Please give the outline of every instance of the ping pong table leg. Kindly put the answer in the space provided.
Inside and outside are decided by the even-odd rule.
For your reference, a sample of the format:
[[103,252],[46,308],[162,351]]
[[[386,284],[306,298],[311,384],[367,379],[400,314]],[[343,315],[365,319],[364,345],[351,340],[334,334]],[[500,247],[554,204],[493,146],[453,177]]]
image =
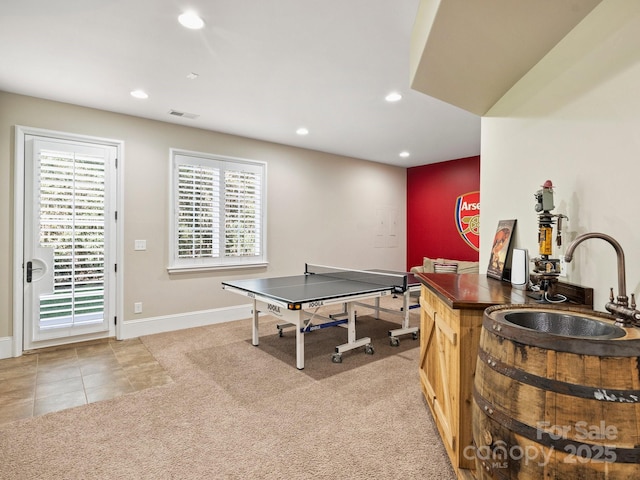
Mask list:
[[373,354],[374,350],[369,337],[364,337],[360,339],[356,339],[356,325],[355,302],[348,302],[346,303],[348,318],[347,326],[348,332],[348,339],[347,343],[335,347],[335,352],[332,357],[332,361],[335,363],[341,363],[341,353],[360,347],[364,345],[366,354]]
[[356,341],[356,326],[355,311],[354,306],[352,302],[347,302],[348,324],[348,343],[351,344]]
[[303,322],[301,319],[296,326],[296,365],[299,370],[304,369],[304,334],[301,327]]
[[403,295],[403,304],[401,313],[403,314],[402,328],[391,330],[388,333],[390,340],[390,346],[399,346],[399,335],[412,334],[414,341],[418,338],[419,327],[410,327],[410,311],[413,307],[410,306],[410,297],[411,289],[407,289]]
[[258,329],[259,312],[257,306],[257,302],[254,298],[253,303],[253,318],[252,339],[252,343],[255,347],[259,345],[259,327]]
[[403,311],[404,315],[402,327],[406,330],[409,326],[409,310],[410,290],[408,289],[404,292],[403,297]]

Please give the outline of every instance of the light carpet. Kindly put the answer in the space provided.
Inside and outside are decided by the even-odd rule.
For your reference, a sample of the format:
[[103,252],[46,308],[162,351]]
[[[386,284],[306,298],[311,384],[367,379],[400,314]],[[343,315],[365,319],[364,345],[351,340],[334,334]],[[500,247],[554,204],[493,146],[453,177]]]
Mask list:
[[317,479],[455,479],[454,474],[419,387],[418,366],[419,342],[403,336],[399,347],[388,346],[387,330],[392,319],[383,322],[362,316],[358,323],[358,336],[371,335],[376,353],[367,356],[362,349],[345,353],[341,364],[332,363],[330,357],[340,328],[325,329],[308,334],[305,370],[296,370],[291,348],[291,332],[278,339],[274,319],[267,317],[261,321],[261,346],[251,346],[251,321],[245,320],[143,337],[142,341],[172,377],[172,383],[105,401],[0,426],[0,479]]

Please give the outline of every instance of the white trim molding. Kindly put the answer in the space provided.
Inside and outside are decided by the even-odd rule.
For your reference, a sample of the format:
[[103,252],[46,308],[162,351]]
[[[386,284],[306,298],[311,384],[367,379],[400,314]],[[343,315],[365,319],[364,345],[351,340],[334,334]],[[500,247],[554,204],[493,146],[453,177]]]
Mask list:
[[135,338],[142,336],[203,326],[251,318],[253,308],[251,304],[237,306],[217,309],[189,312],[181,314],[146,318],[138,320],[131,320],[122,322],[120,332],[119,340]]
[[[115,146],[117,150],[117,158],[116,203],[113,208],[118,212],[117,243],[115,261],[118,265],[124,265],[124,211],[122,207],[124,203],[124,140],[119,140],[58,131],[18,125],[14,125],[14,200],[13,257],[13,337],[8,337],[12,345],[12,351],[10,356],[21,356],[23,352],[24,338],[24,287],[23,273],[24,249],[23,245],[24,235],[25,153],[25,137],[29,135],[49,137],[74,141],[85,141]],[[123,283],[123,268],[119,268],[115,275],[116,292],[115,309],[114,313],[117,318],[124,318],[124,308],[122,302],[124,296]],[[110,336],[114,333],[118,338],[120,325],[110,328]],[[5,338],[0,338],[0,359],[3,352],[1,343],[5,342]],[[76,340],[81,342],[81,337]]]
[[13,337],[0,337],[0,359],[4,359],[13,357]]
[[[127,321],[122,323],[120,331],[122,335],[119,340],[135,338],[142,336],[222,323],[252,318],[252,304],[231,307],[191,312],[175,315],[153,317],[137,320]],[[0,360],[22,355],[22,351],[13,352],[13,337],[0,337]]]

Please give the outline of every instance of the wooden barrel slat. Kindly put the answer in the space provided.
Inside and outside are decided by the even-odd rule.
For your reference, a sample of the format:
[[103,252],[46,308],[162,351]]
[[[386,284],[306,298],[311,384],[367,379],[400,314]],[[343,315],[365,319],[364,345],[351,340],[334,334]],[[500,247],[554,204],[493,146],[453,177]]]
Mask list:
[[[590,461],[588,465],[580,463],[582,459],[576,456],[558,449],[549,449],[537,441],[533,441],[510,430],[508,425],[501,424],[484,415],[478,406],[474,402],[473,409],[474,420],[473,427],[474,438],[482,438],[489,430],[494,437],[493,444],[494,450],[489,454],[483,454],[483,448],[479,448],[480,454],[476,460],[476,478],[481,479],[543,479],[590,480],[614,479],[619,480],[635,480],[639,478],[638,464],[631,461],[624,463],[618,463]],[[519,451],[529,452],[528,460],[515,462],[508,458],[508,454],[501,456],[501,445],[496,438],[506,439],[503,445],[510,449],[516,446]],[[519,455],[518,451],[512,450],[515,456]]]
[[[473,429],[477,479],[558,479],[611,480],[640,478],[640,334],[634,330],[618,340],[622,348],[616,349],[612,341],[590,349],[576,341],[540,332],[535,333],[548,336],[540,341],[529,332],[524,336],[501,320],[506,310],[533,308],[540,310],[546,308],[538,306],[496,306],[486,310],[481,334],[474,383]],[[594,320],[603,321],[603,315],[594,315]],[[595,354],[584,353],[591,349]]]

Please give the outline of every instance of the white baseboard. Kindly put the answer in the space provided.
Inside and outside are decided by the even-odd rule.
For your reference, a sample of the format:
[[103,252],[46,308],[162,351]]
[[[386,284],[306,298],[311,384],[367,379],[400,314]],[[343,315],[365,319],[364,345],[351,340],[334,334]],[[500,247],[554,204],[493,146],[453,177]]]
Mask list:
[[0,337],[0,359],[12,358],[13,354],[13,337]]
[[190,312],[181,314],[146,318],[138,320],[131,320],[123,322],[119,334],[118,339],[123,340],[153,334],[221,323],[237,320],[250,318],[252,315],[252,304],[202,311]]

